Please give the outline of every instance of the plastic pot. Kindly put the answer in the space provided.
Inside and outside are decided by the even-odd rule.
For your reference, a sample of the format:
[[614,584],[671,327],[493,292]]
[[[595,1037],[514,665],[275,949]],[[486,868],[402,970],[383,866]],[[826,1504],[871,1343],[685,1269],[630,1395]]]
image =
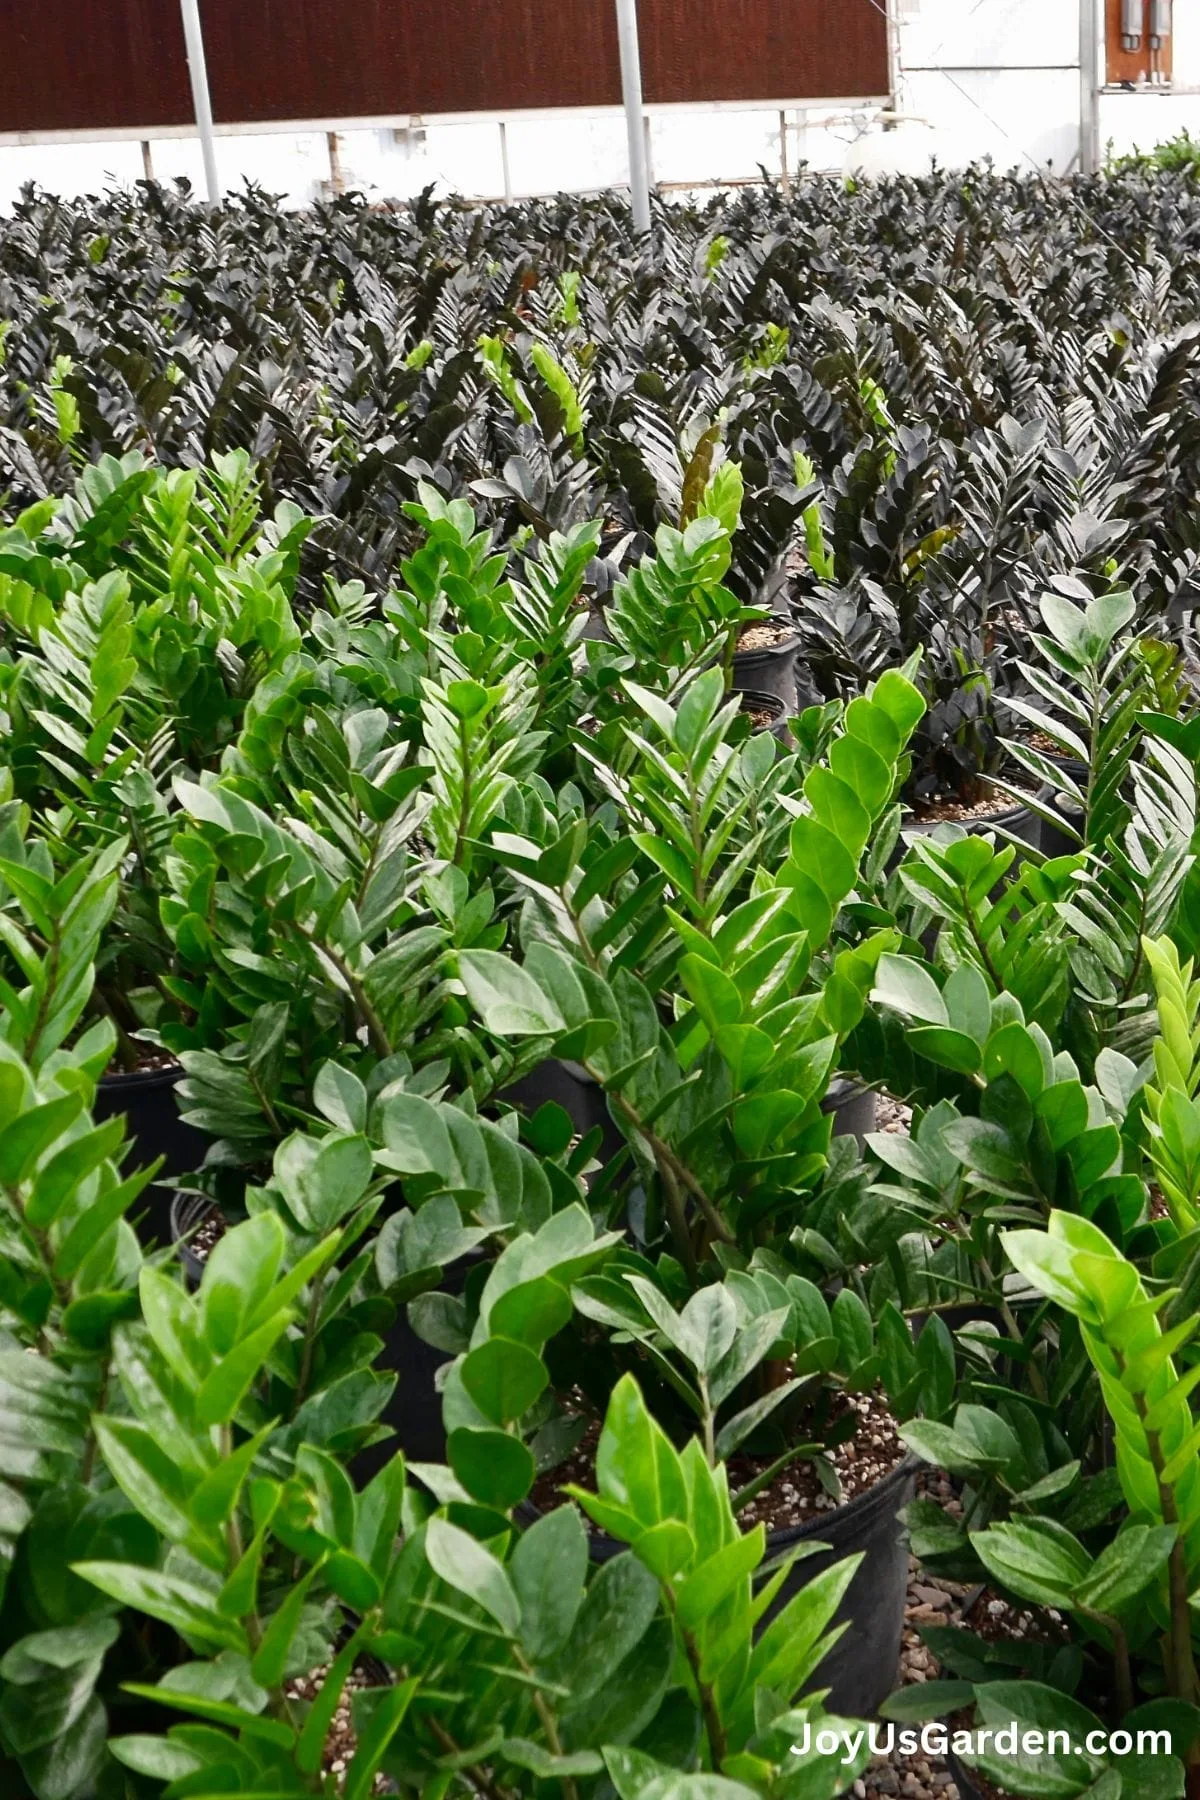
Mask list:
[[849,1078],[838,1076],[831,1083],[821,1104],[822,1112],[833,1115],[833,1137],[854,1136],[860,1143],[876,1128],[878,1096],[875,1090]]
[[446,1440],[442,1412],[442,1396],[435,1383],[438,1370],[454,1358],[420,1338],[410,1324],[406,1307],[401,1307],[372,1366],[379,1374],[396,1373],[397,1383],[378,1421],[394,1433],[387,1440],[361,1449],[353,1458],[355,1478],[361,1487],[402,1450],[410,1462],[445,1462]]
[[768,1553],[816,1541],[830,1547],[805,1558],[793,1569],[763,1623],[768,1622],[810,1579],[851,1554],[863,1553],[863,1558],[834,1620],[848,1628],[817,1670],[810,1685],[832,1689],[826,1707],[843,1717],[872,1717],[896,1683],[907,1597],[909,1558],[908,1541],[898,1514],[914,1497],[918,1460],[908,1456],[892,1473],[848,1504],[818,1516],[799,1528],[768,1533]]
[[986,1792],[980,1785],[974,1773],[948,1748],[945,1760],[958,1791],[959,1800],[997,1800],[998,1790],[990,1786]]
[[[446,1446],[441,1393],[436,1384],[437,1372],[454,1357],[428,1343],[415,1332],[409,1320],[407,1306],[401,1307],[372,1366],[381,1373],[397,1373],[397,1383],[378,1421],[394,1434],[383,1442],[365,1447],[352,1458],[357,1482],[365,1484],[401,1450],[410,1462],[445,1462]],[[440,1286],[442,1292],[461,1296],[470,1271],[485,1255],[478,1250],[463,1257],[444,1273]]]
[[548,1058],[528,1073],[499,1092],[497,1098],[518,1107],[530,1117],[545,1103],[554,1102],[566,1111],[581,1138],[598,1127],[602,1135],[598,1158],[603,1165],[619,1153],[625,1141],[610,1115],[604,1090],[580,1064],[560,1059]]
[[170,1181],[201,1166],[209,1144],[208,1136],[180,1119],[174,1091],[184,1072],[177,1065],[165,1068],[110,1073],[100,1078],[92,1111],[97,1124],[120,1114],[126,1119],[126,1134],[133,1146],[129,1167],[144,1166],[160,1156],[164,1158],[159,1180],[144,1192],[137,1203],[139,1236],[144,1245],[164,1245],[172,1242]]
[[205,1195],[174,1190],[170,1195],[168,1209],[169,1239],[175,1246],[182,1265],[188,1287],[193,1290],[199,1287],[206,1260],[197,1256],[188,1241],[205,1218],[212,1213],[220,1213],[220,1207]]
[[767,722],[754,722],[754,730],[770,731],[783,745],[791,745],[791,739],[788,727],[788,708],[778,694],[760,690],[738,689],[741,700],[741,711],[746,712],[760,712],[767,715]]
[[969,835],[985,835],[990,832],[1009,834],[1036,849],[1041,849],[1041,832],[1042,822],[1029,806],[1015,804],[1003,811],[968,819],[954,821],[938,820],[909,820],[903,825],[901,840],[915,836],[930,836],[942,823],[957,823]]
[[[763,1629],[807,1583],[835,1563],[860,1552],[864,1556],[833,1621],[848,1628],[812,1676],[809,1686],[830,1689],[826,1710],[843,1717],[871,1717],[896,1684],[908,1587],[908,1542],[898,1514],[914,1496],[918,1459],[908,1456],[890,1475],[846,1505],[818,1515],[803,1526],[767,1532],[767,1557],[815,1542],[829,1547],[805,1556],[793,1567],[759,1626]],[[607,1533],[589,1531],[589,1556],[594,1563],[605,1563],[627,1548]],[[536,1522],[541,1510],[526,1500],[516,1510],[517,1521],[526,1526]]]
[[791,632],[788,637],[775,644],[735,652],[732,665],[732,689],[738,692],[773,695],[781,701],[785,712],[789,716],[797,710],[798,691],[797,666],[800,639],[797,633]]

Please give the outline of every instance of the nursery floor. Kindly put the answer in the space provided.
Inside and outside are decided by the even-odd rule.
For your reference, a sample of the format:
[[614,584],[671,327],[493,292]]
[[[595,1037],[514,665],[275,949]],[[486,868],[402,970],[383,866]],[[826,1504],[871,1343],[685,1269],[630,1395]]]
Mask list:
[[[920,1625],[948,1624],[957,1619],[974,1590],[930,1576],[911,1557],[905,1622],[900,1663],[900,1685],[909,1686],[937,1679],[941,1672],[939,1663],[918,1635]],[[898,1751],[876,1760],[850,1790],[857,1800],[881,1800],[899,1795],[904,1800],[959,1800],[959,1790],[943,1759],[923,1755],[905,1756]],[[950,1480],[939,1472],[928,1472],[921,1482],[922,1491],[952,1512],[959,1506]]]
[[[899,1685],[909,1686],[937,1679],[943,1674],[936,1658],[920,1639],[919,1627],[969,1622],[971,1629],[986,1637],[1009,1640],[1040,1637],[1061,1627],[1058,1615],[1050,1611],[1039,1614],[999,1598],[990,1590],[956,1583],[929,1575],[913,1557],[910,1562],[906,1620],[901,1649]],[[906,1756],[897,1751],[876,1760],[848,1792],[858,1800],[959,1800],[959,1789],[943,1759],[919,1754]],[[920,1491],[952,1512],[960,1511],[952,1483],[943,1473],[930,1471],[923,1476]]]

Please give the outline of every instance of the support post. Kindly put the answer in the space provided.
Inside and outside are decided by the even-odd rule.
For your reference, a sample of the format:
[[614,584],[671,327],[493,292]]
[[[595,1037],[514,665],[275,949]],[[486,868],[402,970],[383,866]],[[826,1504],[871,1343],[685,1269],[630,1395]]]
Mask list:
[[1079,42],[1080,70],[1080,125],[1079,164],[1083,174],[1095,174],[1100,166],[1099,88],[1100,12],[1099,0],[1080,0]]
[[500,146],[504,203],[510,206],[513,202],[513,194],[508,147],[507,126],[505,120],[500,120],[498,125]]
[[335,130],[326,134],[327,149],[330,173],[330,191],[333,198],[342,195],[345,190],[345,182],[341,163],[339,135]]
[[785,200],[790,199],[791,187],[788,150],[788,125],[786,112],[781,109],[779,115],[781,186],[782,195]]
[[201,148],[207,193],[210,203],[217,204],[222,196],[217,170],[214,145],[213,120],[198,0],[181,0],[182,16],[194,111]]
[[147,140],[141,140],[140,144],[143,172],[143,176],[146,181],[151,182],[155,179],[153,166],[151,142]]
[[636,0],[616,0],[623,102],[626,119],[631,200],[634,229],[640,235],[650,229],[650,209]]

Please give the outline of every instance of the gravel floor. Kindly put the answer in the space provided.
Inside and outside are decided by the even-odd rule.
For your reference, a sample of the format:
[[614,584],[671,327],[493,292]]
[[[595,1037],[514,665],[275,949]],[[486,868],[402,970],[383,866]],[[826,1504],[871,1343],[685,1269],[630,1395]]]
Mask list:
[[[906,1619],[900,1662],[900,1685],[913,1685],[938,1678],[940,1667],[917,1633],[921,1624],[946,1624],[954,1619],[971,1590],[930,1576],[911,1558]],[[907,1757],[895,1750],[889,1757],[876,1759],[850,1791],[859,1800],[898,1796],[906,1800],[959,1800],[958,1789],[943,1760],[920,1755]],[[950,1510],[956,1510],[957,1502],[947,1476],[931,1472],[922,1478],[922,1490],[927,1497],[937,1499]]]

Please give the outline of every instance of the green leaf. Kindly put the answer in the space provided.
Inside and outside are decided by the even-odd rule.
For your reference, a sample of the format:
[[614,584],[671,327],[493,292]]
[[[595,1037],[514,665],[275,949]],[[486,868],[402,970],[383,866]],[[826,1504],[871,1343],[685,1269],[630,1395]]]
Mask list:
[[195,1406],[197,1422],[202,1425],[228,1424],[237,1412],[249,1388],[265,1366],[270,1353],[290,1322],[291,1312],[283,1312],[272,1318],[238,1343],[206,1376],[196,1393]]
[[253,1657],[251,1669],[254,1680],[267,1689],[280,1687],[289,1666],[291,1648],[300,1624],[308,1591],[318,1572],[314,1566],[292,1586],[270,1620],[261,1642]]
[[213,1597],[205,1590],[181,1578],[140,1566],[110,1562],[94,1561],[71,1564],[73,1572],[121,1604],[161,1620],[186,1636],[222,1649],[246,1650],[246,1639],[239,1626],[218,1614]]
[[525,970],[500,953],[483,950],[462,950],[458,958],[458,972],[470,1001],[488,1029],[500,1036],[552,1035],[563,1030],[565,1023],[553,1001]]
[[510,1557],[509,1572],[521,1608],[520,1638],[527,1655],[536,1663],[551,1663],[567,1642],[583,1601],[588,1567],[588,1537],[577,1511],[571,1506],[561,1506],[537,1519],[520,1537]]
[[925,968],[910,959],[886,953],[879,960],[872,1000],[928,1024],[945,1027],[949,1025],[947,1009],[941,992]]
[[526,1497],[534,1483],[536,1472],[533,1456],[521,1440],[501,1430],[461,1427],[448,1435],[447,1450],[449,1463],[465,1489],[477,1500],[500,1511],[506,1511]]
[[477,1603],[510,1638],[518,1636],[521,1618],[520,1602],[503,1566],[484,1546],[466,1532],[436,1515],[427,1522],[424,1552],[431,1567],[449,1585]]
[[414,1677],[386,1691],[372,1709],[368,1723],[359,1733],[357,1751],[348,1771],[343,1792],[343,1800],[366,1800],[372,1791],[376,1774],[419,1686],[419,1679]]
[[15,1186],[22,1182],[42,1154],[67,1128],[78,1116],[83,1107],[83,1094],[79,1091],[42,1103],[22,1113],[0,1132],[0,1184]]
[[270,1291],[284,1253],[286,1232],[274,1213],[263,1212],[228,1230],[214,1245],[204,1267],[199,1296],[202,1322],[208,1347],[217,1359],[231,1350],[243,1334],[247,1319]]
[[108,1750],[123,1765],[153,1780],[168,1783],[184,1778],[206,1766],[204,1757],[176,1740],[161,1736],[132,1735],[108,1739]]
[[987,1569],[1003,1586],[1036,1604],[1069,1609],[1074,1591],[1089,1573],[1091,1561],[1083,1547],[1065,1528],[1052,1526],[1049,1521],[1009,1521],[985,1530],[970,1533],[971,1544]]
[[500,1426],[517,1419],[526,1413],[548,1384],[548,1372],[540,1357],[526,1345],[512,1339],[496,1336],[487,1339],[467,1355],[461,1366],[462,1383],[470,1397],[489,1420]]
[[53,1223],[66,1203],[73,1198],[81,1184],[114,1153],[124,1139],[125,1120],[118,1116],[70,1141],[45,1162],[38,1172],[25,1211],[28,1222],[37,1229],[45,1229]]

